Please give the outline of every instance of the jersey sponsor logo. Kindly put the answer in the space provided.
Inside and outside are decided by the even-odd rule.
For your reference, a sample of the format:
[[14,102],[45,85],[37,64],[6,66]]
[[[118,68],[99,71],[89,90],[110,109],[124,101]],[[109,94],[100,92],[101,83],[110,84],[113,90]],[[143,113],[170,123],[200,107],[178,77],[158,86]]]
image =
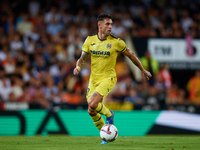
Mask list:
[[106,57],[110,56],[110,52],[108,51],[100,51],[90,50],[90,53],[94,55],[92,56],[106,56]]
[[109,49],[113,46],[112,45],[108,43],[106,46],[107,49]]

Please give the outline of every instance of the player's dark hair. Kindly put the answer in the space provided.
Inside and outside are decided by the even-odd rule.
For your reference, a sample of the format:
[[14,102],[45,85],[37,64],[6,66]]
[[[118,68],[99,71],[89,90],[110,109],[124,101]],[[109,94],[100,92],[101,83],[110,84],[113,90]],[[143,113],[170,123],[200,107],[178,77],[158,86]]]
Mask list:
[[97,22],[100,21],[104,21],[102,20],[109,18],[107,19],[112,19],[112,16],[110,14],[102,13],[97,17]]

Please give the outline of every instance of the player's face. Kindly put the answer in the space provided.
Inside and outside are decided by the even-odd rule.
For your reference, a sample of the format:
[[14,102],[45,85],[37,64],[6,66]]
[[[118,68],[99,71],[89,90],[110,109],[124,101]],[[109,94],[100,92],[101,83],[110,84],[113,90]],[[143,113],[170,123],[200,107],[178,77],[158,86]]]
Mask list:
[[111,34],[112,27],[113,21],[112,23],[112,19],[107,19],[109,18],[105,19],[101,22],[99,28],[100,26],[100,30],[101,30],[103,34],[107,36]]

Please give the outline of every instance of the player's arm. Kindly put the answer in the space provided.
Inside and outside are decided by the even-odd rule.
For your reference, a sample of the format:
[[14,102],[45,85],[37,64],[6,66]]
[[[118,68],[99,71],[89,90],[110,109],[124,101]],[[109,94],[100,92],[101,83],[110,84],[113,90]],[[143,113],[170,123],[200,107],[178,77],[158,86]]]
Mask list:
[[87,59],[88,53],[87,53],[83,51],[82,52],[80,57],[77,61],[76,64],[76,68],[74,68],[74,72],[73,70],[74,75],[78,75],[81,70],[85,64],[85,63]]
[[147,79],[149,80],[150,77],[152,77],[151,73],[143,68],[143,67],[140,61],[135,55],[135,54],[131,52],[129,48],[127,48],[125,52],[123,54],[129,58],[142,72]]

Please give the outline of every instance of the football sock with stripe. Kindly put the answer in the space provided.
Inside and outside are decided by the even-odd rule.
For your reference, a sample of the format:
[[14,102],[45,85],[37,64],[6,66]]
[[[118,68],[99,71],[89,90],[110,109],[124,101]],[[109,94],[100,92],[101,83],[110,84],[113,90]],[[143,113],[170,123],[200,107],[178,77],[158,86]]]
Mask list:
[[105,124],[104,120],[98,112],[96,116],[93,116],[91,117],[95,126],[100,130]]
[[109,116],[113,116],[112,115],[108,108],[106,107],[105,106],[103,103],[99,103],[96,109],[95,110],[96,112],[106,116],[106,118],[111,117]]

